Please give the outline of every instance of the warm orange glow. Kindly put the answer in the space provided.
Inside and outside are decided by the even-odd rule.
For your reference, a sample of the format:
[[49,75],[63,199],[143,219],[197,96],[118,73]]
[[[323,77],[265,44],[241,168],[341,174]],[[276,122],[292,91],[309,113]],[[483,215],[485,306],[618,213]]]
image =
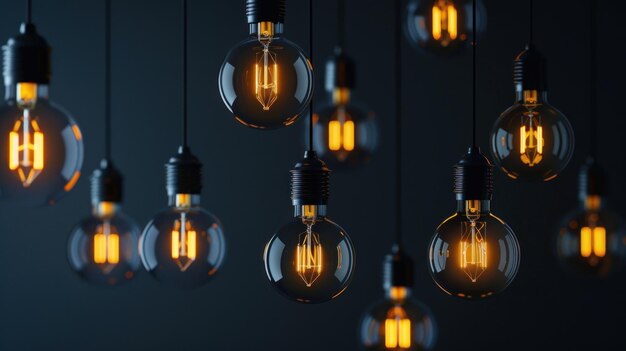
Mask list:
[[347,120],[342,123],[337,120],[331,120],[328,125],[328,144],[329,150],[333,151],[337,151],[342,149],[342,148],[346,151],[350,151],[354,150],[355,146],[355,124],[352,120]]
[[318,279],[321,274],[323,268],[322,257],[322,247],[319,240],[319,235],[311,231],[311,226],[308,226],[306,233],[301,234],[299,242],[296,251],[296,271],[305,283],[307,287],[311,287],[314,282]]
[[111,228],[109,223],[105,223],[99,230],[102,232],[95,234],[94,239],[94,255],[93,259],[96,264],[115,264],[119,263],[120,253],[119,255],[120,249],[119,235],[115,233],[111,233]]
[[351,95],[351,91],[349,88],[343,87],[338,87],[333,90],[332,99],[333,103],[336,105],[346,105],[349,103]]
[[456,39],[457,35],[457,12],[455,8],[451,3],[447,8],[448,20],[448,27],[447,27],[449,35],[452,40]]
[[30,109],[34,108],[35,104],[37,100],[37,83],[21,82],[16,84],[16,101],[19,107],[22,108]]
[[436,5],[432,7],[432,32],[433,38],[438,41],[441,37],[441,12],[440,8]]
[[72,126],[72,130],[75,137],[77,141],[83,140],[82,139],[82,134],[78,126],[79,125],[73,124]]
[[67,193],[68,192],[75,186],[77,182],[80,177],[81,173],[78,171],[76,171],[72,176],[69,181],[65,184],[64,189]]
[[603,227],[595,227],[591,228],[586,226],[581,228],[580,233],[580,250],[581,256],[586,257],[590,257],[592,254],[597,257],[604,257],[606,254],[606,229]]
[[329,139],[328,144],[329,150],[334,151],[338,151],[341,147],[341,126],[340,122],[332,119],[329,123],[328,127]]
[[181,271],[185,271],[196,258],[197,252],[197,237],[196,232],[192,227],[190,222],[186,218],[186,213],[181,213],[181,219],[176,221],[173,229],[171,233],[171,257],[175,260]]
[[542,159],[544,143],[543,128],[540,123],[540,119],[538,118],[536,113],[529,112],[522,117],[523,121],[520,127],[520,157],[522,162],[530,167],[540,163]]
[[354,149],[355,143],[355,126],[353,121],[345,121],[343,127],[343,145],[345,150],[347,151],[351,151]]
[[389,349],[407,349],[411,347],[412,340],[411,331],[411,322],[403,308],[399,306],[393,306],[387,314],[387,318],[385,321],[385,347]]
[[601,207],[602,201],[602,200],[601,196],[595,195],[590,195],[585,198],[585,209],[590,210],[597,210]]
[[15,122],[12,130],[9,134],[9,169],[17,173],[24,187],[30,186],[44,168],[44,135],[35,119],[30,118],[30,110],[24,110],[23,115],[20,119]]
[[392,286],[390,290],[389,291],[389,295],[392,300],[396,301],[400,301],[404,299],[405,299],[408,294],[407,288],[406,287],[398,286]]
[[463,230],[459,246],[460,253],[459,258],[459,263],[460,267],[466,274],[472,282],[476,282],[488,266],[488,254],[486,236],[486,222],[479,222],[481,208],[480,201],[474,200],[466,200],[466,216],[469,221],[462,222]]
[[431,15],[432,28],[431,28],[433,39],[440,41],[441,45],[446,46],[458,37],[458,13],[452,1],[448,0],[436,0],[432,8]]
[[276,59],[276,54],[269,50],[269,40],[264,46],[262,51],[257,56],[257,60],[255,66],[255,93],[257,100],[262,106],[263,110],[269,110],[277,99],[278,93],[278,84],[279,78],[278,65]]

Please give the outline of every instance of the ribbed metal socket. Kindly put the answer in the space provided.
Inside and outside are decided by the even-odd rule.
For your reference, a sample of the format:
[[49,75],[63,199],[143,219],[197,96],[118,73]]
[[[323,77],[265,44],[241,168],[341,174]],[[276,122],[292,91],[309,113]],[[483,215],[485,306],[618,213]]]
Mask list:
[[107,202],[114,202],[118,203],[122,201],[123,189],[123,178],[120,172],[116,169],[111,161],[107,159],[103,159],[100,163],[100,167],[93,172],[90,179],[91,189],[91,199],[92,203]]
[[493,191],[493,166],[489,160],[480,152],[480,148],[476,147],[471,147],[466,155],[453,167],[454,181],[453,191],[456,195],[456,200],[491,200]]
[[594,159],[589,158],[585,164],[581,168],[579,174],[579,196],[581,200],[585,200],[589,196],[606,196],[608,190],[607,187],[606,174]]
[[517,55],[513,64],[513,80],[516,85],[521,85],[522,90],[534,90],[543,91],[547,89],[546,59],[532,44],[529,44],[524,51]]
[[336,47],[335,50],[334,55],[328,58],[326,62],[325,79],[325,88],[328,92],[332,92],[337,88],[345,88],[354,89],[356,82],[356,66],[354,61],[344,53],[341,47]]
[[383,287],[386,291],[394,287],[405,287],[409,288],[413,286],[414,281],[413,260],[400,249],[395,245],[391,253],[386,256],[383,265]]
[[202,187],[202,165],[197,158],[191,152],[188,146],[180,146],[177,154],[170,158],[169,162],[165,164],[166,174],[166,187],[168,196],[172,196],[176,194],[200,194]]
[[3,73],[5,85],[12,85],[21,82],[26,82],[42,84],[49,84],[51,76],[51,49],[46,40],[37,33],[35,26],[31,23],[22,23],[19,34],[10,38],[2,48],[3,52]]
[[249,24],[263,22],[284,23],[286,8],[285,0],[246,0],[246,15]]
[[306,151],[304,155],[304,159],[297,163],[294,168],[290,171],[291,175],[291,193],[292,203],[294,206],[309,205],[326,205],[329,196],[330,182],[330,174],[331,172],[324,162],[318,158],[315,151]]

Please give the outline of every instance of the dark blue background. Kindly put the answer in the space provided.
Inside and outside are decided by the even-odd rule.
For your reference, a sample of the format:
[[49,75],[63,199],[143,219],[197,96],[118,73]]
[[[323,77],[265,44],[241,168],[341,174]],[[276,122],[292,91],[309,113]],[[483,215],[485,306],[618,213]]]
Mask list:
[[[163,287],[142,271],[130,285],[104,291],[81,282],[66,262],[66,242],[73,225],[90,212],[87,179],[103,154],[104,82],[104,0],[34,0],[33,16],[38,28],[54,47],[52,98],[74,114],[84,133],[86,154],[83,176],[74,191],[55,207],[35,209],[3,208],[0,212],[0,350],[356,350],[358,320],[368,305],[382,297],[380,264],[390,245],[393,226],[393,2],[378,0],[348,0],[348,51],[358,61],[358,98],[378,113],[382,144],[369,168],[333,176],[329,216],[347,229],[356,244],[358,262],[354,280],[345,294],[330,303],[310,307],[285,300],[267,284],[261,258],[263,245],[291,213],[287,172],[303,153],[303,122],[275,132],[258,132],[237,124],[223,105],[217,87],[217,73],[228,49],[247,35],[243,0],[213,1],[190,0],[190,143],[205,165],[203,204],[223,221],[229,246],[226,262],[217,278],[205,287],[187,293]],[[577,205],[576,173],[587,152],[590,84],[588,77],[588,10],[586,1],[536,1],[536,43],[549,59],[550,100],[569,117],[577,133],[576,156],[561,177],[547,184],[522,184],[497,175],[493,211],[509,222],[518,235],[522,249],[522,265],[515,281],[504,294],[484,302],[466,302],[445,295],[433,284],[426,268],[426,245],[436,226],[456,208],[451,190],[451,166],[465,151],[470,139],[471,86],[470,55],[446,60],[423,56],[404,43],[404,199],[404,233],[409,251],[417,261],[416,297],[433,308],[440,330],[437,350],[624,350],[625,273],[606,282],[582,281],[563,273],[553,255],[556,225],[562,216]],[[171,0],[113,1],[113,97],[114,159],[126,177],[125,211],[142,224],[166,204],[163,165],[179,144],[181,104],[181,1]],[[599,54],[600,160],[611,174],[611,198],[614,209],[624,214],[625,206],[618,201],[625,195],[623,142],[626,119],[624,112],[624,9],[606,0],[601,7]],[[491,124],[513,101],[511,60],[524,46],[527,30],[526,0],[487,0],[488,32],[480,39],[478,97],[480,142],[486,148]],[[315,1],[317,101],[324,100],[321,63],[335,45],[335,1]],[[285,36],[307,48],[307,1],[289,0]],[[0,5],[0,39],[14,35],[23,17],[24,1],[3,1]]]

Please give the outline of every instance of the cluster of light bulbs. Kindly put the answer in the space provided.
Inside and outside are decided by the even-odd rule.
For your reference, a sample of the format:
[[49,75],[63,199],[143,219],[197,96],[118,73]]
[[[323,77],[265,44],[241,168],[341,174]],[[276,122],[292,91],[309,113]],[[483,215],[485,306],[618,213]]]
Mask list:
[[[72,267],[91,283],[114,286],[131,279],[141,263],[157,280],[182,288],[195,288],[207,282],[219,270],[225,253],[224,233],[218,218],[200,207],[200,164],[184,144],[167,165],[169,207],[155,216],[143,230],[121,212],[121,175],[106,158],[92,176],[92,215],[79,223],[70,238],[68,254]],[[0,198],[4,201],[29,206],[52,205],[73,188],[80,176],[83,157],[82,132],[69,114],[48,99],[50,55],[48,44],[36,31],[29,18],[4,47],[6,103],[0,110],[0,133],[9,149],[0,154]],[[313,66],[301,48],[284,37],[284,0],[246,0],[250,36],[228,52],[219,74],[219,88],[223,101],[238,122],[252,128],[267,130],[290,126],[305,112],[313,97]],[[346,289],[354,272],[355,252],[347,232],[327,217],[327,165],[310,149],[292,171],[293,192],[319,191],[321,196],[293,195],[294,217],[269,240],[264,251],[265,268],[270,282],[287,297],[303,303],[318,303],[334,299]],[[506,223],[490,212],[491,189],[467,192],[463,183],[457,192],[457,211],[440,224],[430,243],[428,260],[433,279],[448,294],[468,299],[480,299],[499,293],[511,283],[519,267],[520,253],[516,236]],[[548,181],[558,176],[573,156],[574,138],[572,127],[565,116],[547,102],[544,59],[531,43],[515,60],[515,103],[497,119],[489,139],[494,162],[511,179]],[[355,65],[339,45],[327,64],[326,87],[330,102],[311,117],[312,145],[332,168],[351,168],[366,165],[377,146],[378,133],[373,113],[353,102]],[[558,238],[558,248],[565,265],[596,275],[607,275],[625,252],[621,220],[606,209],[600,169],[593,161],[582,169],[581,210],[567,218]],[[406,35],[418,49],[435,54],[456,54],[469,44],[472,32],[484,32],[486,21],[485,9],[479,1],[455,0],[411,0],[406,10]],[[387,300],[375,306],[362,323],[363,344],[367,350],[427,350],[434,342],[434,323],[426,307],[410,300],[410,285],[386,284]],[[491,162],[473,147],[456,168],[467,178],[479,171],[491,178]]]

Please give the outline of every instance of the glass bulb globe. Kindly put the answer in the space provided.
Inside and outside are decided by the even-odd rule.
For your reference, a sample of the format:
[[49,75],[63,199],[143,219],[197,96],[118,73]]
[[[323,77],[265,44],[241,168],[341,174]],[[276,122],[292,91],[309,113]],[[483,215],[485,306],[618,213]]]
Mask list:
[[[472,0],[412,0],[407,7],[407,19],[406,34],[413,46],[421,50],[440,55],[448,55],[458,53],[468,46],[471,40],[472,32]],[[477,30],[478,34],[484,32],[486,28],[486,11],[481,1],[479,0],[476,2]]]
[[369,163],[372,155],[378,144],[378,130],[374,113],[362,108],[357,104],[352,103],[349,97],[350,91],[346,88],[337,90],[334,95],[342,95],[347,93],[348,97],[333,99],[333,103],[322,108],[314,115],[314,132],[313,139],[314,147],[324,159],[327,165],[332,169],[352,169]]
[[93,214],[80,222],[71,233],[68,244],[68,258],[71,266],[83,279],[95,285],[110,286],[119,285],[131,280],[139,266],[139,258],[137,250],[138,240],[140,230],[134,221],[121,212],[120,204],[110,202],[99,202],[93,209]]
[[339,226],[328,219],[325,215],[325,206],[308,206],[296,206],[296,215],[293,220],[281,228],[270,240],[266,245],[263,256],[267,275],[272,285],[285,296],[296,301],[306,303],[320,303],[328,301],[337,297],[347,288],[352,277],[355,263],[355,255],[352,243],[346,232]]
[[225,243],[222,225],[216,217],[199,206],[199,195],[181,194],[170,197],[170,207],[156,214],[146,226],[140,238],[139,251],[144,268],[162,283],[182,289],[190,289],[202,286],[212,278],[221,266],[225,255]]
[[370,307],[362,319],[360,325],[360,337],[361,349],[370,351],[407,350],[430,350],[434,347],[436,339],[436,324],[431,312],[426,306],[419,302],[410,298],[410,289],[403,287],[392,287],[387,293],[387,298]]
[[605,207],[605,200],[599,196],[587,196],[581,208],[566,216],[560,229],[557,241],[557,248],[560,261],[567,269],[584,276],[606,277],[620,268],[623,263],[626,252],[626,235],[622,219]]
[[495,164],[511,178],[541,181],[548,181],[555,178],[568,164],[573,154],[574,148],[574,134],[571,124],[563,114],[547,102],[547,93],[534,90],[518,91],[516,103],[504,112],[498,119],[494,125],[491,134],[491,150]]
[[262,22],[257,25],[251,25],[250,37],[237,45],[228,53],[221,68],[218,79],[220,93],[225,104],[232,113],[237,121],[249,127],[260,129],[275,129],[290,125],[295,122],[310,102],[313,91],[313,77],[312,68],[307,58],[297,45],[284,38],[281,23]]
[[429,250],[429,267],[433,278],[437,285],[448,294],[467,299],[477,299],[489,297],[502,291],[507,288],[514,278],[518,270],[520,262],[520,250],[517,238],[511,228],[504,222],[490,212],[490,200],[459,200],[457,207],[457,212],[440,224],[430,243]]
[[0,165],[3,170],[0,174],[0,201],[11,204],[17,204],[30,207],[54,204],[74,187],[79,178],[83,160],[83,144],[81,131],[69,114],[60,107],[48,100],[48,86],[34,83],[20,83],[6,86],[6,104],[0,108],[0,136],[7,147],[0,155]]

